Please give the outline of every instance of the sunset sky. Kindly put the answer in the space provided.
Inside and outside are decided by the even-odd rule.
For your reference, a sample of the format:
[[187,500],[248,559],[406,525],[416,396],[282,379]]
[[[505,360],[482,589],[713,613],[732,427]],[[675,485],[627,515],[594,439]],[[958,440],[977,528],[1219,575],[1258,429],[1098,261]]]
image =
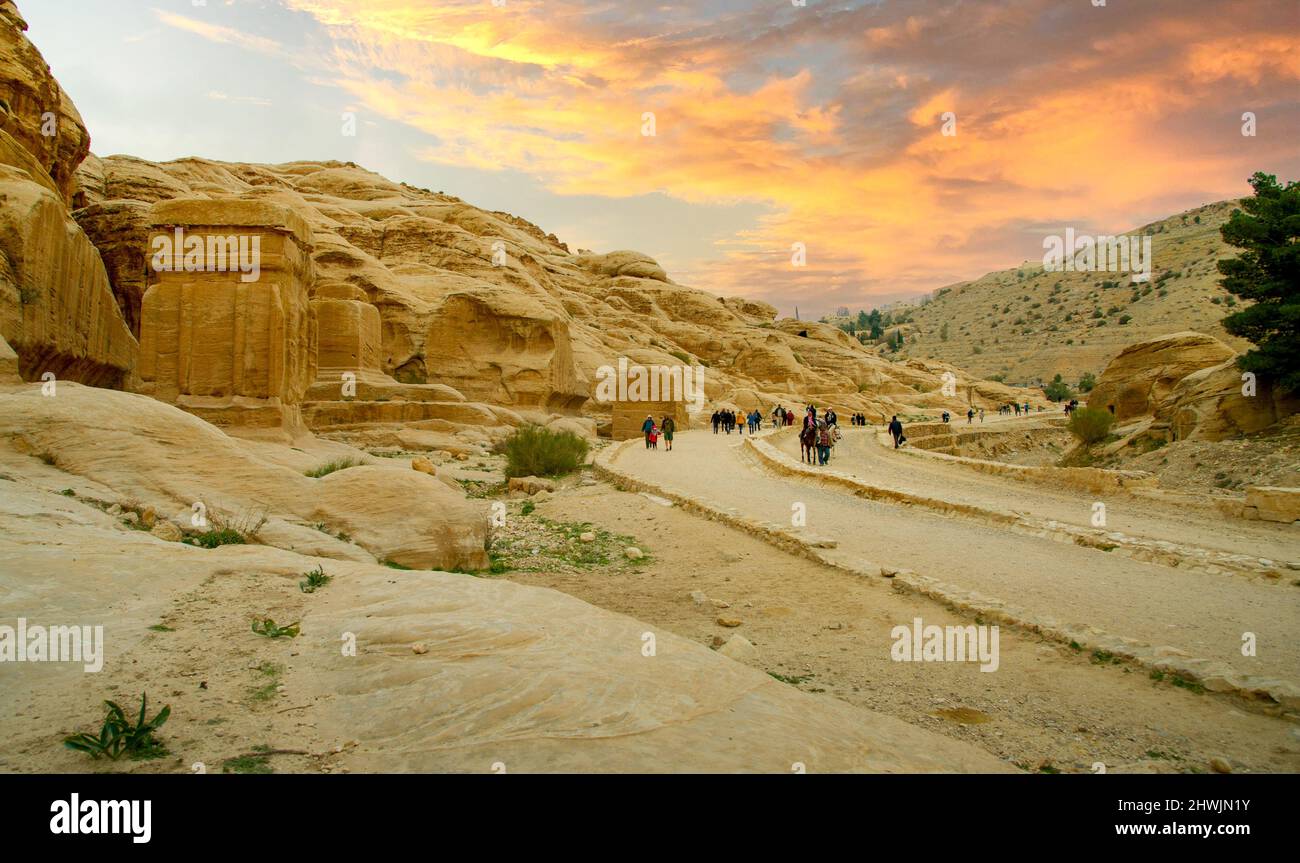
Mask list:
[[[1116,232],[1203,203],[1248,193],[1246,178],[1256,170],[1300,179],[1300,4],[1294,0],[1077,0],[806,0],[699,0],[695,2],[516,0],[336,0],[17,0],[33,39],[83,114],[98,154],[127,153],[158,161],[192,155],[236,161],[351,160],[389,177],[523,216],[577,248],[640,250],[659,259],[677,281],[715,292],[758,298],[805,317],[896,300],[1042,256],[1043,235],[1065,231]],[[345,111],[359,118],[356,137],[341,134]],[[791,246],[807,247],[807,267],[791,266]],[[942,114],[956,114],[956,136],[941,135]],[[1240,133],[1246,111],[1257,115],[1257,136]],[[644,112],[655,114],[656,136],[642,135]]]

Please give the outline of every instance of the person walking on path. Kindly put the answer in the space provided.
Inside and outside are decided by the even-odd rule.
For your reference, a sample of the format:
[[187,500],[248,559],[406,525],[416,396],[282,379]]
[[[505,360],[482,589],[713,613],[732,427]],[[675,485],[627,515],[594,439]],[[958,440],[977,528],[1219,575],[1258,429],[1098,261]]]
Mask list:
[[968,424],[972,423],[974,415],[974,409],[968,409],[967,414]]
[[888,429],[894,441],[894,448],[898,449],[904,439],[904,430],[902,424],[898,419],[897,415],[894,415],[888,427]]
[[817,423],[817,447],[818,463],[821,467],[827,465],[829,461],[832,442],[830,426],[824,419]]
[[669,416],[664,416],[660,426],[666,446],[665,447],[666,451],[672,451],[675,431],[675,421],[673,417]]
[[647,416],[641,428],[645,439],[645,444],[647,450],[652,448],[652,435],[655,429],[655,423],[651,414]]
[[716,411],[712,414],[711,421],[714,435],[718,434],[721,421],[721,417],[720,412]]

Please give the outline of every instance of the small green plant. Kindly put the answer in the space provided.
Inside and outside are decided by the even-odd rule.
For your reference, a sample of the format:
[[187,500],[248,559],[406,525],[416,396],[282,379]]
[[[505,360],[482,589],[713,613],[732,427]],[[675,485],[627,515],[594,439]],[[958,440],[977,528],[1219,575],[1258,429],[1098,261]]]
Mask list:
[[252,689],[249,696],[253,702],[265,702],[274,699],[279,691],[280,677],[284,669],[281,665],[270,662],[263,662],[255,670],[266,679],[263,684]]
[[75,497],[75,491],[70,488],[65,488],[59,493],[66,497]]
[[1206,691],[1205,687],[1199,682],[1177,675],[1170,675],[1170,682],[1176,687],[1182,688],[1197,694],[1204,694]]
[[225,773],[262,775],[273,774],[274,770],[269,763],[269,758],[265,755],[253,755],[249,754],[227,759],[222,762],[222,772]]
[[189,544],[208,549],[213,549],[224,545],[247,544],[244,536],[232,528],[224,528],[218,530],[214,529],[188,538],[184,541]]
[[331,576],[326,575],[321,566],[309,572],[304,573],[305,579],[299,583],[300,590],[304,593],[313,593],[318,589],[326,585],[333,580]]
[[57,456],[48,450],[44,450],[36,456],[45,464],[49,466],[57,466],[58,462]]
[[1069,429],[1074,436],[1084,443],[1090,445],[1104,440],[1108,435],[1115,418],[1110,412],[1105,410],[1082,407],[1072,412],[1069,425]]
[[506,477],[557,475],[566,474],[578,469],[585,460],[590,447],[586,440],[573,432],[552,430],[533,425],[527,425],[515,431],[502,445],[507,461],[505,472]]
[[810,674],[795,676],[787,676],[774,672],[769,671],[768,675],[781,682],[796,686],[811,679],[814,675]]
[[1094,664],[1104,665],[1107,664],[1118,664],[1122,661],[1111,652],[1098,649],[1094,649],[1091,655],[1091,659]]
[[521,516],[527,516],[534,512],[536,508],[534,501],[526,501],[521,508]]
[[300,633],[300,624],[296,622],[281,627],[270,618],[265,618],[258,620],[254,620],[252,624],[252,632],[273,639],[285,637],[294,638]]
[[164,706],[153,719],[147,720],[147,693],[142,698],[138,718],[134,723],[128,719],[119,705],[111,701],[103,702],[108,711],[98,736],[82,732],[64,739],[64,747],[88,754],[96,760],[102,757],[115,761],[125,756],[138,760],[161,757],[168,752],[153,734],[167,721],[170,714],[170,706]]
[[148,627],[149,630],[157,632],[171,632],[176,631],[171,627],[161,623]]
[[305,473],[306,476],[312,478],[320,478],[335,472],[357,466],[361,463],[354,458],[348,457],[329,462]]
[[402,571],[410,571],[411,568],[388,559],[382,561],[383,565],[391,569]]

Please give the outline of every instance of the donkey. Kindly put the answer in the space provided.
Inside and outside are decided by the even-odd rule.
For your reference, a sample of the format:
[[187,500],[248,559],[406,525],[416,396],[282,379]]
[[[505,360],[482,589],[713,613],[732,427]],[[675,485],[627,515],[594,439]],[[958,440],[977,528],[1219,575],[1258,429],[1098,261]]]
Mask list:
[[801,457],[803,461],[812,464],[816,463],[816,440],[817,430],[813,425],[807,425],[800,433],[799,438],[801,449]]

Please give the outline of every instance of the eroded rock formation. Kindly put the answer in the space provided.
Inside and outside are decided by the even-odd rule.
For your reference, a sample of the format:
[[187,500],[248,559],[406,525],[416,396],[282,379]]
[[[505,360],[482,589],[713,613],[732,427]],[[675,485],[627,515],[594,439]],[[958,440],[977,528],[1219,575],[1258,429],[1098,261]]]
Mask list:
[[1252,376],[1244,376],[1236,364],[1236,352],[1211,336],[1189,331],[1176,333],[1129,346],[1109,365],[1088,397],[1088,406],[1112,411],[1120,425],[1134,423],[1139,432],[1171,440],[1218,440],[1263,430],[1300,410],[1300,399]]

